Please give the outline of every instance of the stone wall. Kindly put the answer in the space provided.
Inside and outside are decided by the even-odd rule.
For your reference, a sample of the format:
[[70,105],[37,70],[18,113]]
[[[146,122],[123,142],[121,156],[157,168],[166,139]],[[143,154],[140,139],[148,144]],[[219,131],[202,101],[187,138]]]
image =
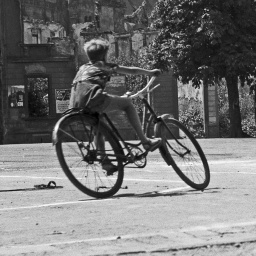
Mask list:
[[[73,62],[68,59],[60,59],[57,63],[48,59],[48,60],[32,62],[26,61],[9,62],[6,71],[6,86],[3,92],[5,96],[3,104],[6,110],[4,121],[5,129],[4,144],[15,143],[20,143],[51,142],[51,135],[54,125],[60,117],[62,115],[56,113],[56,98],[55,94],[56,90],[65,89],[69,88],[75,73]],[[33,118],[28,116],[28,107],[25,102],[24,107],[10,107],[8,100],[8,89],[13,86],[22,86],[26,87],[27,82],[26,78],[34,75],[39,76],[45,76],[49,77],[49,93],[48,97],[49,103],[49,116],[40,118]]]
[[95,9],[94,0],[89,0],[83,1],[85,0],[70,0],[69,3],[69,10],[70,22],[71,26],[74,24],[82,24],[86,22],[91,22],[93,21],[95,17],[94,18]]
[[172,76],[172,73],[165,73],[156,79],[155,84],[161,83],[160,87],[153,91],[152,100],[152,104],[158,114],[167,114],[165,113],[171,114],[175,117],[174,118],[178,119],[178,94],[177,83],[176,79]]
[[[1,24],[6,25],[0,29],[4,39],[4,50],[3,48],[5,62],[2,68],[1,77],[1,89],[2,95],[1,113],[3,117],[1,122],[3,133],[3,137],[0,143],[23,143],[46,142],[51,142],[51,133],[54,125],[62,114],[57,112],[57,108],[56,91],[60,91],[64,89],[70,89],[70,85],[75,74],[74,55],[73,44],[64,37],[61,42],[57,41],[48,43],[44,42],[41,44],[30,43],[24,40],[23,29],[22,9],[18,0],[4,0],[0,2],[4,6],[5,15],[1,15]],[[28,79],[32,77],[46,77],[48,82],[48,92],[43,99],[48,103],[47,115],[43,117],[33,117],[29,115],[28,106]],[[46,21],[41,23],[46,25]]]
[[[67,1],[54,0],[40,1],[2,0],[0,4],[4,4],[4,11],[9,15],[1,15],[1,23],[6,25],[0,32],[4,39],[4,49],[1,48],[1,55],[4,51],[6,61],[0,70],[2,101],[1,107],[3,138],[1,143],[21,143],[50,142],[52,128],[61,115],[61,107],[56,95],[69,90],[76,71],[76,67],[87,61],[83,49],[83,44],[93,37],[102,36],[109,40],[111,45],[109,53],[110,57],[117,57],[122,54],[129,56],[151,42],[157,32],[153,31],[135,31],[127,33],[124,29],[124,1],[118,0],[107,1],[103,0],[99,1],[101,5],[99,10],[100,18],[100,25],[95,31],[95,27],[91,27],[90,13],[93,17],[95,10],[94,1],[86,1],[92,9],[88,10],[83,8],[85,1],[79,0],[70,2],[77,2],[81,8],[79,19],[80,23],[73,24],[74,34],[72,38],[65,37],[65,32],[71,28],[65,22],[58,24],[59,16],[56,14],[65,13],[64,5]],[[154,92],[152,103],[159,114],[172,113],[177,118],[177,93],[176,82],[169,73],[160,77],[162,86]],[[28,86],[29,77],[43,77],[47,79],[48,85],[48,93],[43,96],[48,105],[48,116],[33,117],[29,115]],[[113,117],[125,139],[136,139],[135,135],[124,116],[121,114]],[[115,81],[107,88],[113,93],[121,95],[125,92],[125,84],[114,77]],[[43,32],[39,42],[31,41],[31,30],[33,26]],[[54,22],[46,21],[50,17],[54,17]],[[22,19],[23,14],[32,16]],[[36,27],[34,18],[38,18],[37,23]],[[49,5],[41,5],[43,1]],[[18,95],[20,101],[16,102]],[[109,29],[113,29],[112,34]],[[40,5],[42,8],[40,14]]]
[[68,8],[68,1],[66,0],[20,0],[20,1],[22,8],[23,16],[30,19],[41,20],[45,22],[54,22],[52,21],[63,25],[67,31],[69,25]]

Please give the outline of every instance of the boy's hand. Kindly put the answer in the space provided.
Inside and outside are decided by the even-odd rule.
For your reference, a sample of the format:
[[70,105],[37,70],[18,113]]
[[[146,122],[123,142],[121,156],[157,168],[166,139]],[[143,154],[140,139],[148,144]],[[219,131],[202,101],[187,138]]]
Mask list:
[[161,74],[161,70],[159,69],[153,69],[152,71],[151,69],[152,76],[159,76]]
[[105,63],[102,61],[98,61],[94,63],[94,67],[95,66],[101,69],[105,69],[106,67],[105,68]]
[[126,97],[126,98],[131,96],[132,94],[132,92],[126,92],[125,94],[120,97]]

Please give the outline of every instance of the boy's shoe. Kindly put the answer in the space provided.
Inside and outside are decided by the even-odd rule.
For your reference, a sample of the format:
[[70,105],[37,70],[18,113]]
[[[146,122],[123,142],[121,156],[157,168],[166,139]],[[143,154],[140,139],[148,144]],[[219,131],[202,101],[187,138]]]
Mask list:
[[145,150],[153,152],[155,150],[161,145],[162,141],[162,139],[160,138],[156,138],[154,139],[148,139],[148,142],[144,143],[142,143],[143,146]]
[[118,171],[118,167],[117,166],[112,164],[112,162],[108,159],[104,159],[101,164],[102,165],[102,169],[103,169],[107,171],[107,176],[113,175],[113,173]]

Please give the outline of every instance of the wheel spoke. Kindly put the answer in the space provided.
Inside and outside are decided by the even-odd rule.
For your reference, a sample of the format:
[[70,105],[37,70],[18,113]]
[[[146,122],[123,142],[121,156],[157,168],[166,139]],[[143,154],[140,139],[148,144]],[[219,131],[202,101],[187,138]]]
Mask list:
[[[105,197],[110,196],[117,192],[122,183],[123,175],[123,168],[122,161],[117,158],[117,155],[122,155],[119,150],[118,146],[112,138],[110,133],[107,127],[98,128],[94,127],[83,115],[74,115],[66,119],[60,127],[61,136],[59,136],[56,146],[57,154],[61,165],[65,173],[72,183],[79,189],[90,196],[97,197]],[[104,151],[96,150],[96,146],[93,137],[94,136],[93,131],[96,129],[101,129],[100,131],[105,137],[107,142],[105,144],[106,150]],[[106,170],[103,169],[101,164],[103,156],[108,158],[112,161],[114,165],[118,166],[118,171],[109,176]]]

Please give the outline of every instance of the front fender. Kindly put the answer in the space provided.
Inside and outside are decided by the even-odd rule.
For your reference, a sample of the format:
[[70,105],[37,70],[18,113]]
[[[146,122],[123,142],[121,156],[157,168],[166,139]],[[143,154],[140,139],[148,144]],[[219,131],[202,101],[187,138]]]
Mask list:
[[174,119],[174,116],[171,114],[164,114],[158,117],[158,119],[159,121],[155,124],[154,129],[154,133],[155,137],[161,137],[161,126],[162,124],[160,120],[170,119]]

